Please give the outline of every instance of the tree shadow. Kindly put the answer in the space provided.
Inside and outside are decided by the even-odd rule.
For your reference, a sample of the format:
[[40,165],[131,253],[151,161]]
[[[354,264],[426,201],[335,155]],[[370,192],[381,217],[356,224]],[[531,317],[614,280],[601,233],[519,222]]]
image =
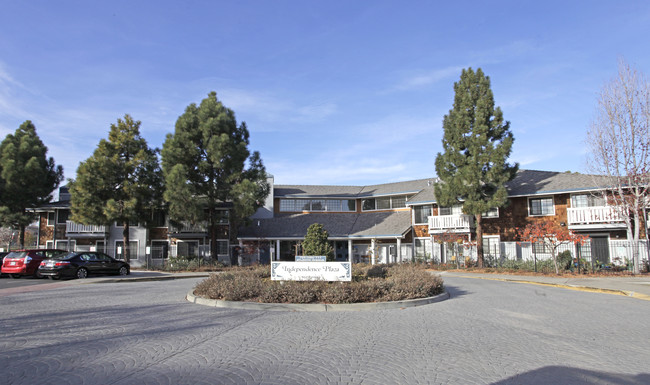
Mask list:
[[630,374],[605,372],[562,366],[548,366],[519,374],[497,382],[492,383],[492,385],[537,384],[605,384],[630,385],[641,385],[650,384],[650,374],[644,373],[636,375]]
[[461,297],[473,293],[460,288],[459,286],[451,285],[444,283],[444,285],[445,291],[449,293],[450,297],[449,299],[452,299]]

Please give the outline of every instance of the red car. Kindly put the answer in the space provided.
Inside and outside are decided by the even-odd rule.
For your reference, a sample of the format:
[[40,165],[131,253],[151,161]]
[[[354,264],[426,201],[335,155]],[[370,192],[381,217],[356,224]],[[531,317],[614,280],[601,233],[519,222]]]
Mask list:
[[31,249],[27,250],[20,250],[12,251],[4,257],[1,269],[1,272],[8,275],[13,278],[17,278],[23,275],[32,275],[37,278],[41,276],[38,272],[38,267],[44,259],[55,257],[67,253],[66,251],[54,249]]

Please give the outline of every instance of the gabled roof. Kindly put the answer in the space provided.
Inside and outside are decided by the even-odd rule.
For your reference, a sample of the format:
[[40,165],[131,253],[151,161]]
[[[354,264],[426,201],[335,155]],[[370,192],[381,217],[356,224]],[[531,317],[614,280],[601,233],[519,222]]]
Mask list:
[[536,195],[556,193],[561,193],[598,190],[607,185],[606,178],[602,176],[568,172],[538,171],[540,170],[519,170],[515,178],[506,184],[509,196]]
[[385,237],[401,237],[411,228],[411,216],[409,211],[399,211],[397,212],[376,212],[359,214],[355,213],[320,213],[277,215],[273,218],[256,220],[250,226],[240,229],[237,238],[246,239],[283,239],[301,239],[306,235],[308,227],[314,223],[322,224],[324,229],[328,231],[329,238],[362,238]]
[[416,180],[365,186],[346,186],[324,185],[276,185],[274,188],[274,196],[284,198],[342,198],[355,199],[367,197],[406,194],[416,194],[428,185],[432,183],[433,179],[422,179]]

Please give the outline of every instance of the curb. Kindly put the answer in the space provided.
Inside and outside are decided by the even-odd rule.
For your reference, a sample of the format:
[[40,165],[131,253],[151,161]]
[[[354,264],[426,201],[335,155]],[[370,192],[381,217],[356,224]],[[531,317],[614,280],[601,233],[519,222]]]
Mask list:
[[632,291],[609,289],[585,286],[580,285],[560,284],[516,279],[498,278],[460,275],[456,275],[456,277],[463,278],[478,279],[498,281],[519,283],[562,288],[572,290],[588,292],[602,293],[606,294],[626,296],[638,299],[650,301],[650,296]]
[[447,292],[431,297],[399,301],[367,303],[343,304],[288,304],[247,302],[239,301],[229,301],[208,299],[194,295],[192,290],[186,294],[186,300],[192,303],[211,307],[237,309],[250,310],[281,311],[300,311],[323,312],[360,311],[377,310],[400,309],[425,305],[445,300],[451,297]]
[[97,277],[100,279],[92,280],[84,280],[82,281],[76,280],[81,284],[113,283],[132,282],[159,281],[180,279],[201,278],[207,277],[210,275],[200,274],[193,275],[186,275],[178,276],[170,275],[166,276],[144,277],[118,278],[105,278]]

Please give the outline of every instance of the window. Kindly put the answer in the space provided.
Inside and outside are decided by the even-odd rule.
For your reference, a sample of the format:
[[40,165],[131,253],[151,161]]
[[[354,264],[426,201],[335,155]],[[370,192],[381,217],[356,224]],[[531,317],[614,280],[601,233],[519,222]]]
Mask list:
[[431,239],[425,238],[423,239],[415,239],[415,256],[419,258],[423,258],[430,259],[432,256],[432,246]]
[[406,207],[406,202],[407,198],[404,194],[404,196],[400,196],[392,197],[391,199],[392,203],[392,207],[393,209],[398,208],[402,208]]
[[376,201],[376,205],[378,210],[383,210],[392,208],[391,207],[391,201],[390,197],[387,197],[383,198],[377,198]]
[[405,194],[400,196],[387,197],[364,199],[362,202],[362,211],[377,210],[386,210],[406,207],[406,203],[407,197]]
[[462,205],[455,205],[451,207],[439,207],[439,214],[440,216],[447,215],[461,215],[462,213]]
[[168,251],[169,247],[167,241],[152,241],[150,251],[151,249],[151,257],[154,259],[164,259],[168,258]]
[[68,219],[70,212],[71,211],[66,209],[64,210],[59,210],[57,218],[57,224],[66,224],[66,222]]
[[554,215],[554,206],[552,197],[548,197],[544,198],[529,198],[529,216],[535,216]]
[[48,212],[47,215],[47,226],[53,226],[55,221],[56,213],[54,212]]
[[362,200],[362,209],[363,211],[374,210],[376,209],[375,200],[376,199],[366,199]]
[[604,197],[602,195],[582,194],[571,195],[571,207],[574,208],[598,207],[602,207],[606,205]]
[[280,199],[280,212],[320,211],[335,212],[347,212],[356,211],[356,204],[355,200],[341,199],[320,200],[320,199],[311,200],[305,199],[300,200],[296,199]]
[[489,236],[487,237],[483,237],[483,251],[485,256],[498,257],[500,253],[500,238],[497,236],[493,237]]
[[229,222],[229,211],[227,210],[218,210],[216,213],[216,223],[219,224],[228,224]]
[[428,217],[432,215],[432,206],[430,205],[426,205],[424,206],[415,206],[414,209],[414,223],[417,224],[424,224],[428,223]]
[[166,223],[166,219],[164,210],[156,210],[152,212],[151,225],[153,227],[165,227]]
[[311,211],[325,211],[326,203],[325,205],[325,200],[312,200],[311,203]]
[[[115,244],[116,249],[115,250],[115,259],[125,259],[125,250],[123,241],[116,241]],[[130,259],[138,259],[138,241],[130,241],[129,244]]]
[[497,208],[493,208],[488,211],[489,212],[483,213],[483,217],[486,218],[498,218],[499,216],[499,209]]
[[228,255],[228,241],[226,240],[218,240],[217,243],[217,254],[220,255]]

